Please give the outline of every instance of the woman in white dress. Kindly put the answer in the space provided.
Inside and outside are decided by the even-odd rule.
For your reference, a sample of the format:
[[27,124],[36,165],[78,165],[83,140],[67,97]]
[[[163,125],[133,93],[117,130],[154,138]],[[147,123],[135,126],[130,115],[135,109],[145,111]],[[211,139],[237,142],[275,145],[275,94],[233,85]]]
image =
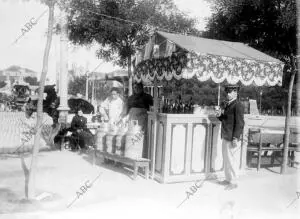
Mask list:
[[118,88],[112,88],[110,92],[110,96],[107,98],[105,100],[101,105],[100,108],[100,114],[105,118],[103,119],[107,121],[111,124],[115,125],[119,123],[124,113],[124,103],[121,97],[120,96]]

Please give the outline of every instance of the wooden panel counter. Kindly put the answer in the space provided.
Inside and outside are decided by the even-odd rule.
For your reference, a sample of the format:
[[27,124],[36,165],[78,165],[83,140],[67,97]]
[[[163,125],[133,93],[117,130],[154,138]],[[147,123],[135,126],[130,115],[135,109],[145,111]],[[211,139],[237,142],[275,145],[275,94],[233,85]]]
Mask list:
[[[154,142],[154,134],[155,114],[152,112],[148,112],[148,138],[149,152],[151,163],[154,160],[155,171],[154,178],[160,182],[165,183],[191,181],[203,178],[209,173],[220,173],[223,165],[222,152],[220,133],[221,123],[215,116],[190,114],[170,114],[158,113],[157,116],[156,142]],[[153,153],[155,147],[155,158]]]

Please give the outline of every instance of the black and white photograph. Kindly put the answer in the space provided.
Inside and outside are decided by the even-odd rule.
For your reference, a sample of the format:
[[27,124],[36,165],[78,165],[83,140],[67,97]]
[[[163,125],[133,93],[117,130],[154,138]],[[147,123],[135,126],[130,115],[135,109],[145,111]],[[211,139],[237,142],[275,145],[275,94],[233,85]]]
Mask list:
[[181,218],[242,219],[297,219],[300,212],[300,0],[0,0],[0,219],[120,218],[139,219]]

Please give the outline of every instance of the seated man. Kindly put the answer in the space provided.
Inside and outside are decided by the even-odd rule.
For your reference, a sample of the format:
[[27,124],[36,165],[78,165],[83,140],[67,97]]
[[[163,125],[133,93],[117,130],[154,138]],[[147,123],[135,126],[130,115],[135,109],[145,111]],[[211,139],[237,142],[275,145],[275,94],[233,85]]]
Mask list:
[[75,116],[73,118],[71,123],[71,127],[68,130],[72,132],[71,139],[71,145],[73,146],[72,149],[78,145],[79,145],[81,149],[86,149],[88,145],[89,146],[95,145],[94,144],[94,137],[93,135],[87,127],[87,120],[83,115],[83,113],[81,109],[79,109]]

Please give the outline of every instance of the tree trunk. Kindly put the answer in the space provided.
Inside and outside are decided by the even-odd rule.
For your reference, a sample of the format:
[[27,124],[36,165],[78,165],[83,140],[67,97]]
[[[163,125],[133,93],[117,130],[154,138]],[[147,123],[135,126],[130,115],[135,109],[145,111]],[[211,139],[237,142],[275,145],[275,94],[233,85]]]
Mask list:
[[128,75],[129,79],[128,86],[128,96],[131,96],[133,92],[132,91],[132,87],[133,79],[131,69],[131,56],[132,55],[128,56]]
[[291,78],[290,78],[288,94],[288,100],[286,116],[285,122],[284,147],[283,160],[281,170],[281,174],[284,174],[286,171],[288,160],[288,150],[289,146],[290,130],[290,126],[291,108],[291,104],[293,87],[296,70],[294,67],[295,63],[295,61],[294,57],[291,57],[292,69]]
[[300,77],[299,73],[300,67],[300,1],[296,1],[297,7],[297,49],[297,61],[298,69],[296,73],[298,77],[297,78],[296,86],[297,96],[296,110],[297,116],[300,116]]
[[288,110],[288,106],[282,106],[282,112],[283,116],[284,116],[288,115],[286,113],[287,108]]
[[43,99],[44,87],[47,73],[48,69],[48,61],[52,37],[54,21],[54,1],[50,1],[48,5],[49,9],[48,26],[47,40],[43,59],[43,66],[41,75],[40,79],[38,99],[37,112],[37,121],[35,129],[36,131],[34,141],[31,164],[29,172],[28,182],[25,186],[25,188],[27,188],[28,193],[27,191],[26,198],[29,199],[33,199],[35,196],[35,178],[37,170],[38,154],[41,135],[41,129],[43,117]]

